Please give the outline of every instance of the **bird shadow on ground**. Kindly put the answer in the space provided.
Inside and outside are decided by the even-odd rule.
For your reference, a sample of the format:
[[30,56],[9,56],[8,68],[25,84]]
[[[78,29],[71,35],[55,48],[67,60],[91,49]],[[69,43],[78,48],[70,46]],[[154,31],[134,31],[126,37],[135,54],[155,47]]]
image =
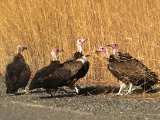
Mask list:
[[81,88],[79,92],[79,95],[96,95],[104,93],[115,93],[119,91],[119,87],[113,86],[107,86],[101,85],[97,85],[95,86],[89,86]]
[[144,92],[149,94],[153,94],[159,92],[160,92],[160,87],[158,87],[147,91],[145,91],[142,89],[137,89],[132,92],[132,94],[137,94],[144,93]]
[[57,95],[50,96],[40,97],[40,99],[44,99],[59,98],[68,97],[72,97],[80,95],[85,96],[96,95],[104,93],[114,93],[118,92],[119,88],[120,87],[106,86],[101,85],[98,85],[94,86],[87,86],[79,89],[79,93],[77,94],[74,92],[65,92],[65,94]]
[[[119,91],[119,87],[115,86],[97,85],[93,85],[89,86],[83,87],[79,89],[79,93],[77,94],[74,92],[68,92],[65,90],[66,92],[64,93],[63,91],[63,95],[61,92],[57,92],[55,95],[51,96],[44,96],[39,98],[42,99],[48,99],[57,98],[72,97],[79,96],[77,95],[86,96],[95,95],[102,94],[117,93]],[[133,90],[132,94],[140,94],[144,93],[144,90],[142,89],[136,89],[134,90]],[[150,94],[159,92],[160,90],[160,88],[155,88],[149,91],[145,92],[146,93]],[[41,92],[40,90],[39,92]],[[45,92],[44,90],[43,92]]]
[[10,94],[6,94],[4,95],[11,96],[21,96],[26,94],[23,92],[15,92],[17,93]]
[[77,95],[75,93],[71,93],[69,94],[58,95],[48,96],[38,97],[41,99],[47,99],[60,98],[69,97],[73,97]]
[[35,90],[34,90],[26,92],[21,91],[14,94],[17,96],[22,95],[34,94],[43,93],[44,93],[47,91],[43,89],[37,89]]
[[[18,96],[20,96],[26,94],[24,93],[16,93],[13,95]],[[12,94],[11,95],[12,97]]]
[[47,92],[45,90],[41,91],[43,90],[35,90],[37,91],[33,91],[29,92],[32,94],[43,93]]

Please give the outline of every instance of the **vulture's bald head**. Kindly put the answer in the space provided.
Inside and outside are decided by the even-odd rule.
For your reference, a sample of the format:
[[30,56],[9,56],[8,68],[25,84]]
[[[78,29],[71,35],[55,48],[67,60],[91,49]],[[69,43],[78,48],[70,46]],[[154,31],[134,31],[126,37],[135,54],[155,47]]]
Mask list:
[[27,49],[27,47],[23,45],[18,45],[17,48],[17,52],[18,54],[22,54],[23,51]]

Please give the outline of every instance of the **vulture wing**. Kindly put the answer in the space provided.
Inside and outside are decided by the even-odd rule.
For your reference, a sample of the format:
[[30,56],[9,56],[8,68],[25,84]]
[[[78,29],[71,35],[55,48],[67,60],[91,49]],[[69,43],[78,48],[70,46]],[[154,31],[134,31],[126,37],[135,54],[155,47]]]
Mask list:
[[73,76],[77,74],[80,69],[81,69],[83,65],[81,61],[71,60],[73,61],[68,61],[63,64],[64,67],[71,70],[71,76]]
[[[156,76],[154,72],[152,72],[144,65],[139,61],[135,59],[131,59],[131,60],[124,61],[112,63],[108,65],[108,67],[112,74],[120,80],[121,80],[125,83],[131,82],[136,85],[137,85],[141,82],[140,81],[145,79],[146,80],[150,80],[154,77],[155,78]],[[152,77],[149,74],[149,73],[152,74]]]
[[13,65],[12,64],[8,64],[6,68],[5,79],[5,84],[7,88],[6,94],[7,93],[13,93],[17,91],[15,87],[15,83],[17,80],[18,79],[16,75],[15,76],[15,71],[11,68],[13,68]]
[[[36,73],[33,79],[31,80],[34,81],[41,77],[45,75],[44,72],[46,71],[47,74],[51,69],[49,66],[45,66],[47,67],[42,68],[36,72]],[[49,70],[49,68],[50,68],[50,69]],[[53,69],[54,69],[54,68],[53,67]]]
[[26,87],[26,86],[28,83],[31,73],[29,66],[26,64],[24,68],[23,68],[21,72],[18,80],[16,84],[16,85],[18,88],[25,87]]
[[14,93],[19,89],[17,88],[25,87],[27,84],[29,80],[30,74],[30,70],[28,64],[27,66],[23,59],[23,55],[22,57],[19,57],[18,59],[7,65],[5,77],[5,82],[7,89],[7,93]]
[[47,89],[52,88],[52,89],[56,88],[55,89],[59,87],[65,86],[67,80],[70,78],[71,72],[70,70],[62,67],[60,68],[58,68],[52,71],[48,76],[42,77],[35,81],[34,80],[30,86],[30,89],[38,88],[42,87]]
[[33,81],[37,80],[41,78],[43,78],[47,76],[51,73],[56,69],[59,67],[62,67],[61,63],[58,61],[51,61],[51,63],[47,66],[43,68],[42,68],[36,72],[36,73],[33,79],[31,80]]

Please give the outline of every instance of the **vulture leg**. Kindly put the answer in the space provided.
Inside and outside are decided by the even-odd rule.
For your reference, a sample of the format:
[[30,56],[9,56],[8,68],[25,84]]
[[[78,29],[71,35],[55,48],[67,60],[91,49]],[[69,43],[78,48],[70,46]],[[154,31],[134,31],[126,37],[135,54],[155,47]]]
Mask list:
[[16,94],[14,93],[12,93],[7,95],[11,96],[14,96]]
[[74,84],[74,88],[77,94],[79,94],[80,88],[81,90],[80,86],[75,83]]
[[46,89],[46,92],[52,96],[49,97],[53,97],[52,90],[50,89]]
[[24,89],[22,92],[22,93],[27,94],[29,93],[29,89],[27,85],[26,87],[22,88]]
[[122,83],[124,82],[119,81],[120,87],[119,92],[115,95],[120,95],[120,96],[124,94],[121,93],[122,89],[126,87],[126,84]]
[[75,90],[78,95],[79,91],[77,84],[75,82]]
[[68,85],[68,86],[71,90],[74,89],[75,89],[75,90],[78,95],[80,87],[76,84],[76,78],[73,82]]
[[66,89],[64,88],[67,86],[62,86],[64,87],[60,87],[57,92],[63,91],[64,93],[68,93]]
[[129,83],[129,88],[126,94],[125,95],[131,94],[132,88],[132,83]]

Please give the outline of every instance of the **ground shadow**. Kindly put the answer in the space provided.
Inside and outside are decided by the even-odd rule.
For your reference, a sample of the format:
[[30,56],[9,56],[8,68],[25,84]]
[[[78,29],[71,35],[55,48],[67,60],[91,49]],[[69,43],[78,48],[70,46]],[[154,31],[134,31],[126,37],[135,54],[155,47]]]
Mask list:
[[36,91],[31,91],[28,93],[34,94],[41,93],[45,93],[47,91],[45,90],[41,91],[43,90],[34,90]]
[[[44,99],[59,98],[68,97],[72,97],[80,95],[85,95],[85,96],[89,95],[87,96],[92,95],[96,95],[104,93],[114,93],[118,92],[119,88],[120,87],[106,86],[101,85],[98,85],[94,86],[89,86],[83,87],[79,89],[79,93],[77,95],[76,92],[66,92],[62,94],[59,94],[59,92],[55,93],[59,95],[56,95],[50,96],[40,97],[40,99]],[[67,91],[66,89],[65,91]]]
[[[119,87],[115,86],[109,86],[97,85],[95,86],[87,86],[80,89],[79,94],[80,95],[97,95],[103,93],[107,93],[105,94],[112,93],[117,93],[119,91]],[[160,87],[156,87],[158,88],[154,88],[150,90],[144,91],[144,90],[140,88],[141,89],[136,89],[132,91],[132,94],[140,94],[145,92],[146,93],[150,94],[160,92]]]
[[77,95],[75,93],[71,93],[69,94],[64,94],[58,95],[48,96],[38,97],[41,99],[46,99],[59,98],[69,97],[73,97]]
[[[104,85],[106,86],[102,85],[93,85],[89,86],[82,87],[79,89],[79,93],[77,95],[76,92],[72,92],[70,90],[70,92],[68,91],[69,89],[60,90],[59,92],[53,93],[53,96],[50,96],[46,94],[47,96],[40,97],[40,99],[44,99],[59,98],[68,97],[72,97],[80,95],[84,96],[95,95],[102,94],[117,93],[119,91],[119,87],[115,86],[110,86],[110,85],[108,86]],[[134,95],[139,94],[144,93],[144,92],[144,90],[140,88],[141,89],[136,89],[132,91],[132,94],[136,94]],[[151,90],[145,92],[146,93],[150,94],[151,93],[156,93],[160,91],[160,88],[155,88]],[[47,91],[35,91],[32,93],[40,93],[45,92]]]
[[149,93],[150,94],[160,92],[160,87],[156,87],[158,88],[154,88],[150,90],[145,91],[142,89],[135,89],[133,92],[132,90],[132,94],[140,94],[146,92],[144,93]]
[[7,96],[18,96],[25,95],[25,93],[23,92],[15,92],[17,93],[9,94],[6,93]]
[[89,86],[81,88],[79,92],[79,95],[96,95],[104,93],[117,93],[119,91],[119,87],[113,86],[109,86],[98,85],[94,86]]

